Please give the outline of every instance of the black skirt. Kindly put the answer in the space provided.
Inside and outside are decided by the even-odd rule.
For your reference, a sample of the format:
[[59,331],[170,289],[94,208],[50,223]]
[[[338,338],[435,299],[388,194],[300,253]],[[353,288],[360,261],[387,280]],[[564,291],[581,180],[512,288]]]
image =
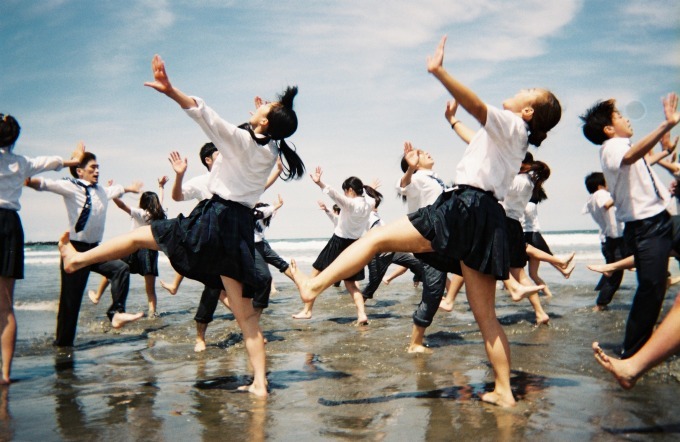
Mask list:
[[543,237],[539,231],[534,232],[524,232],[525,242],[542,251],[551,255],[553,255],[548,245]]
[[[313,268],[319,271],[323,271],[325,269],[349,246],[357,240],[338,237],[334,234],[329,240],[325,247],[324,247],[313,264]],[[352,281],[359,281],[365,279],[364,269],[363,267],[360,271],[345,280]]]
[[456,190],[445,192],[432,204],[408,215],[410,221],[423,237],[430,241],[434,252],[416,254],[417,257],[440,271],[451,272],[461,275],[460,260],[469,267],[482,273],[492,275],[498,280],[508,279],[510,262],[508,247],[505,211],[492,194],[469,186],[459,186]]
[[24,279],[24,234],[21,221],[17,211],[8,209],[0,209],[0,276],[15,279]]
[[507,217],[506,217],[508,240],[510,256],[510,268],[522,268],[528,263],[528,256],[526,252],[526,242],[524,238],[524,234],[520,221]]
[[254,260],[254,222],[251,208],[232,201],[225,200],[216,195],[209,199],[201,201],[187,217],[180,214],[177,218],[153,221],[151,227],[154,238],[162,251],[167,255],[174,269],[183,276],[197,280],[212,288],[224,288],[220,276],[224,276],[240,281],[244,285],[243,294],[252,293],[252,289],[257,285]]
[[130,269],[130,273],[144,276],[149,275],[158,276],[158,251],[146,249],[140,249],[127,257],[124,261],[127,263]]

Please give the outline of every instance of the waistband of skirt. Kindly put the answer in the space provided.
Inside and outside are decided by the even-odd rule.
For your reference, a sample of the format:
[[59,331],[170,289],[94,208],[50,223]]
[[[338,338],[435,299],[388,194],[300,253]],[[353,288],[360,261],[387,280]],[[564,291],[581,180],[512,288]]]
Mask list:
[[644,224],[642,223],[657,222],[666,219],[670,219],[670,215],[667,210],[663,210],[658,214],[644,219],[624,222],[626,226],[635,227]]
[[493,192],[491,191],[481,189],[477,187],[463,184],[457,184],[459,185],[454,185],[453,190],[456,194],[459,194],[465,191],[473,191],[478,193],[482,193],[493,198],[494,200],[498,201]]

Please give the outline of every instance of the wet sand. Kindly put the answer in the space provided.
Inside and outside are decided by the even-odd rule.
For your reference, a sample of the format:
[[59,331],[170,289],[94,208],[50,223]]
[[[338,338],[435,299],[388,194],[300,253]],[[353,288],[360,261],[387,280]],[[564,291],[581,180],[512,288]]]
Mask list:
[[[380,289],[367,305],[370,325],[355,328],[355,308],[343,290],[331,288],[317,301],[312,320],[293,320],[290,316],[302,307],[293,284],[277,278],[279,291],[261,320],[267,343],[269,399],[263,400],[233,390],[249,381],[246,352],[233,316],[220,306],[208,333],[208,351],[193,353],[194,309],[201,287],[189,282],[175,298],[159,292],[161,318],[142,320],[120,331],[112,330],[105,320],[106,301],[95,307],[84,300],[75,349],[61,352],[53,348],[54,312],[31,312],[29,324],[26,312],[18,311],[20,339],[13,369],[14,385],[0,389],[0,440],[344,440],[567,440],[672,439],[680,432],[676,403],[680,391],[678,359],[674,358],[648,373],[632,391],[625,391],[593,360],[590,344],[597,339],[609,353],[618,349],[635,284],[635,274],[627,273],[622,288],[607,312],[590,312],[595,296],[592,287],[597,279],[580,264],[571,280],[563,280],[551,268],[542,271],[556,297],[544,304],[552,325],[535,328],[529,302],[513,304],[502,290],[497,293],[497,312],[511,343],[513,375],[512,384],[519,405],[510,411],[480,402],[479,395],[491,389],[492,375],[484,351],[481,337],[462,292],[453,313],[439,312],[426,336],[433,355],[407,355],[412,313],[421,295],[405,276]],[[127,310],[142,309],[145,297],[138,278],[134,278]],[[669,309],[678,286],[668,292],[663,312]]]

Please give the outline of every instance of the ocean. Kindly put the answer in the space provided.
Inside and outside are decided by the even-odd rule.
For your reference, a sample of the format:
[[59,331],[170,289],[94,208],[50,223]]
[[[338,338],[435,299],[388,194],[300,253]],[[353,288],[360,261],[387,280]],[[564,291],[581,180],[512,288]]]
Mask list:
[[[568,280],[545,263],[539,271],[555,296],[541,301],[551,318],[550,326],[535,327],[529,302],[513,303],[503,290],[497,290],[497,314],[511,342],[514,393],[519,405],[509,412],[480,402],[478,396],[491,387],[492,378],[480,334],[462,292],[452,313],[438,312],[425,341],[435,352],[430,356],[406,354],[412,324],[411,316],[420,296],[408,273],[381,287],[367,306],[369,326],[353,327],[357,312],[343,288],[330,288],[317,300],[312,320],[294,320],[290,317],[302,307],[295,285],[276,270],[271,271],[278,291],[260,320],[267,342],[269,397],[265,402],[233,391],[248,380],[250,372],[241,335],[231,313],[220,305],[207,334],[208,350],[194,354],[195,324],[193,320],[202,285],[186,279],[174,297],[157,285],[159,319],[144,318],[119,330],[112,330],[106,316],[110,293],[106,292],[98,306],[83,297],[75,348],[58,350],[52,346],[60,286],[58,251],[55,244],[27,244],[25,260],[26,279],[17,282],[14,299],[19,332],[10,386],[0,389],[0,440],[367,440],[516,440],[531,439],[566,440],[668,437],[680,431],[672,405],[680,392],[678,360],[674,358],[643,378],[633,391],[624,391],[593,361],[590,343],[598,339],[609,353],[615,351],[622,338],[627,313],[636,285],[634,272],[627,272],[609,311],[592,313],[598,275],[586,269],[586,264],[603,262],[598,235],[593,231],[543,232],[554,254],[576,253],[576,268]],[[327,239],[269,239],[271,247],[286,259],[294,258],[306,273]],[[146,301],[143,278],[132,274],[127,312],[145,311]],[[162,253],[159,262],[160,279],[171,281],[175,273]],[[100,276],[91,274],[87,289],[96,289]],[[663,311],[670,307],[676,290],[670,288]],[[674,260],[669,268],[674,275],[679,273]]]

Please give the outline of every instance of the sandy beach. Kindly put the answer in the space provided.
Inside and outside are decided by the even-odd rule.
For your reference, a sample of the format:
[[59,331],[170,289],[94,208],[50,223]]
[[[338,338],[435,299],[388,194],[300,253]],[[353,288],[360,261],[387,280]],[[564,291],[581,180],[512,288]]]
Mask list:
[[[406,275],[381,288],[367,305],[370,325],[354,327],[355,310],[345,290],[330,288],[317,302],[312,320],[292,320],[301,304],[293,284],[275,274],[279,291],[261,320],[267,343],[269,399],[261,400],[234,390],[249,380],[246,354],[240,333],[230,313],[221,306],[208,331],[209,348],[204,353],[193,353],[194,311],[202,287],[188,280],[175,298],[159,291],[160,319],[143,319],[121,330],[112,330],[105,317],[106,300],[96,306],[84,300],[75,347],[66,351],[53,348],[58,271],[38,282],[25,280],[17,288],[18,345],[13,370],[14,384],[0,390],[1,440],[9,440],[358,440],[565,440],[672,439],[680,430],[674,404],[680,390],[678,361],[674,357],[645,376],[632,391],[625,391],[595,363],[589,345],[597,339],[609,353],[618,349],[635,285],[635,273],[627,272],[622,288],[607,312],[591,312],[595,296],[592,288],[597,279],[580,261],[570,280],[565,280],[550,267],[541,271],[556,296],[544,302],[552,325],[535,328],[529,302],[514,304],[502,289],[497,292],[497,312],[511,343],[514,393],[519,402],[515,409],[506,410],[480,402],[479,395],[492,388],[492,377],[479,332],[462,292],[452,313],[439,312],[425,342],[435,351],[430,355],[406,354],[412,322],[410,317],[421,295]],[[143,310],[145,299],[141,279],[133,276],[127,311]],[[49,309],[28,309],[21,299],[41,290],[52,294]],[[678,288],[670,288],[663,311],[668,311]],[[94,287],[100,278],[93,274],[89,284]],[[164,263],[160,273],[170,274]]]

